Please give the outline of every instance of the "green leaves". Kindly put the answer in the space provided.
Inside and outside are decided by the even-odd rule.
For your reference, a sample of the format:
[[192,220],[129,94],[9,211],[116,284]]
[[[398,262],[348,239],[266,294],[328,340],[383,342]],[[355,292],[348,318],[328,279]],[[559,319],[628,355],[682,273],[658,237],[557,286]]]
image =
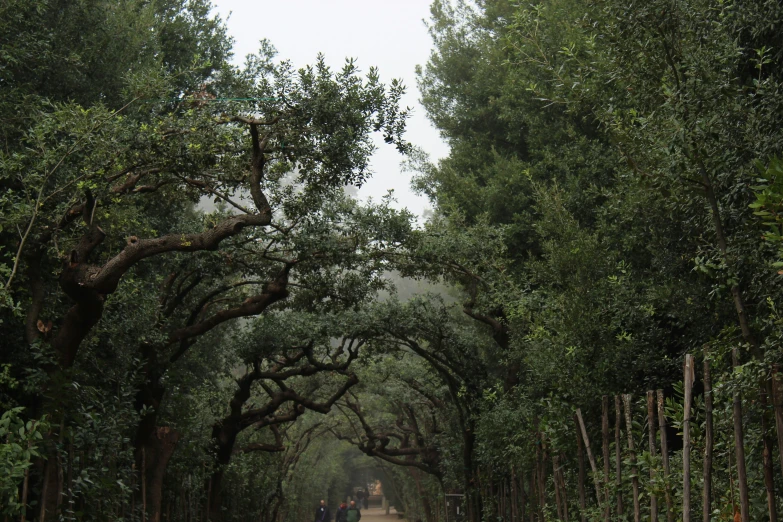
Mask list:
[[43,435],[49,428],[46,418],[38,420],[25,420],[23,416],[24,408],[16,407],[3,412],[0,418],[0,513],[8,516],[23,513],[26,508],[21,504],[18,494],[18,485],[32,465],[34,459],[40,457],[39,442],[43,440]]

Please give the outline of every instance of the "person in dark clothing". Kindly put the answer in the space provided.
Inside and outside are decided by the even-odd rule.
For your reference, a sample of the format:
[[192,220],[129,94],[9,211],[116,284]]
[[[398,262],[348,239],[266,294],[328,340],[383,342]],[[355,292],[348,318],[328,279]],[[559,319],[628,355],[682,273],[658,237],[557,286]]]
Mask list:
[[321,499],[320,504],[317,508],[315,513],[314,522],[330,522],[331,518],[330,510],[326,505],[325,501]]
[[346,512],[346,522],[358,522],[361,518],[361,513],[357,507],[355,501],[351,501],[350,506]]
[[348,507],[346,503],[342,502],[335,514],[335,522],[347,522],[347,511]]

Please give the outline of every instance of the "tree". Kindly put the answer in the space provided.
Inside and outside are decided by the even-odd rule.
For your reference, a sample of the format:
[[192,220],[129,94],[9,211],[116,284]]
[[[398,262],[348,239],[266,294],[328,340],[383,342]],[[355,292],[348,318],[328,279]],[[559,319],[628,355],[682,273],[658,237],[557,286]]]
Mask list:
[[[86,340],[101,330],[99,323],[128,276],[145,282],[140,286],[155,296],[157,283],[164,287],[157,309],[143,310],[155,334],[142,337],[139,349],[145,360],[146,383],[139,394],[138,407],[156,407],[165,391],[159,384],[168,369],[200,336],[229,321],[258,314],[287,296],[291,270],[299,269],[300,296],[311,304],[330,299],[356,299],[377,277],[360,282],[360,274],[372,274],[382,262],[377,253],[398,243],[408,225],[408,216],[379,208],[363,211],[341,195],[343,184],[362,182],[368,174],[371,132],[377,130],[404,152],[407,146],[401,139],[406,114],[397,107],[403,86],[384,87],[373,69],[364,81],[351,61],[339,73],[331,73],[321,57],[315,67],[296,72],[285,62],[274,68],[270,51],[245,70],[230,72],[234,79],[214,86],[253,100],[243,106],[229,102],[206,103],[182,97],[174,103],[155,85],[137,94],[118,110],[63,105],[42,117],[23,140],[28,149],[4,157],[4,179],[20,188],[8,192],[4,200],[5,230],[25,230],[16,244],[8,234],[3,248],[8,261],[3,284],[10,298],[3,323],[25,333],[25,341],[12,334],[21,355],[24,343],[50,347],[54,357],[43,367],[56,384],[73,367]],[[144,414],[137,440],[138,459],[145,444],[156,445],[154,414]],[[161,280],[144,261],[166,267],[162,256],[174,257],[179,267],[168,280]],[[207,196],[223,202],[225,209],[202,215],[193,206]],[[223,247],[229,268],[211,253]],[[212,288],[193,292],[202,281]],[[23,329],[13,314],[25,316]]]

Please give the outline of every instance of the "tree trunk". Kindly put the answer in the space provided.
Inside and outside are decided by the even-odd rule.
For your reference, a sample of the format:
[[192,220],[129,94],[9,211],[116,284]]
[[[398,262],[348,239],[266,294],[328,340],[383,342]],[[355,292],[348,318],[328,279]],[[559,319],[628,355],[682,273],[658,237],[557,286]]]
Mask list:
[[[655,413],[655,400],[653,391],[647,391],[648,430],[649,454],[654,458],[656,454],[656,449],[655,436],[657,429],[656,430]],[[650,522],[657,522],[658,514],[657,497],[650,491]],[[650,469],[650,481],[652,485],[655,481],[656,474],[653,466]]]
[[782,378],[780,374],[780,365],[776,364],[773,368],[772,381],[773,403],[775,415],[778,449],[781,470],[783,473],[783,391],[781,388],[780,379]]
[[[749,497],[744,446],[744,435],[742,423],[743,419],[742,400],[739,391],[733,392],[733,417],[736,461],[738,476],[738,487],[740,495],[740,506],[742,522],[750,522],[749,515]],[[738,350],[735,346],[732,350],[732,365],[734,369],[739,366]]]
[[620,396],[615,396],[615,411],[616,415],[615,430],[615,481],[616,489],[617,511],[618,517],[622,517],[624,510],[622,492],[622,460],[621,437],[621,420],[622,416],[621,409],[621,401]]
[[558,478],[558,468],[559,458],[557,455],[553,455],[552,460],[553,476],[553,480],[555,495],[556,510],[557,512],[558,520],[564,520],[564,517],[562,507],[560,486]]
[[481,522],[482,518],[482,506],[481,493],[478,487],[478,478],[473,456],[474,455],[475,437],[473,427],[471,424],[463,430],[463,460],[464,472],[465,496],[467,507],[467,514],[470,522]]
[[710,522],[711,511],[712,487],[712,466],[714,441],[713,428],[713,396],[711,384],[711,376],[709,354],[705,345],[705,356],[703,366],[704,399],[705,407],[705,449],[703,465],[703,522]]
[[605,394],[602,398],[602,444],[603,456],[604,478],[604,522],[609,522],[610,516],[609,484],[610,476],[610,453],[609,430],[609,396]]
[[578,488],[580,508],[580,518],[581,522],[586,522],[586,503],[585,480],[584,446],[580,432],[578,418],[575,416],[577,427],[577,448],[578,470]]
[[760,396],[760,403],[762,407],[762,413],[761,417],[762,429],[763,449],[762,462],[767,499],[769,519],[770,522],[777,522],[777,512],[774,482],[773,457],[772,439],[769,433],[768,418],[768,400],[766,390],[762,388]]
[[[529,484],[528,491],[529,491],[528,498],[532,500],[535,504],[530,504],[529,514],[530,522],[534,522],[540,510],[537,505],[538,504],[536,495],[535,478],[536,472],[530,472],[528,479]],[[543,519],[538,519],[543,522]]]
[[638,469],[636,463],[636,457],[632,429],[631,404],[631,395],[627,394],[622,397],[625,405],[625,417],[629,455],[632,465],[632,483],[633,491],[634,513],[634,522],[640,522],[641,518],[641,511],[639,489]]
[[161,522],[162,512],[163,482],[167,465],[176,448],[177,443],[180,437],[179,433],[168,427],[158,427],[153,438],[149,439],[143,448],[144,466],[143,476],[146,501],[148,518],[149,522]]
[[664,479],[666,484],[665,489],[666,507],[666,516],[667,522],[673,522],[674,518],[673,503],[670,484],[669,481],[670,471],[668,447],[668,440],[666,430],[666,421],[664,407],[664,396],[662,390],[657,390],[657,409],[659,430],[661,441],[661,450],[664,474]]
[[563,508],[564,518],[565,522],[569,522],[568,499],[567,492],[567,488],[564,477],[563,468],[564,455],[561,452],[560,459],[560,463],[561,463],[558,467],[558,474],[560,482],[561,488]]
[[545,519],[544,512],[544,508],[546,505],[546,488],[545,484],[546,472],[546,452],[544,447],[544,443],[542,435],[538,433],[539,443],[538,449],[539,455],[538,478],[539,508],[539,519],[543,522]]
[[684,409],[683,432],[683,516],[683,522],[690,522],[690,458],[691,448],[690,431],[692,396],[692,390],[694,379],[694,363],[693,356],[689,354],[685,356],[684,373]]

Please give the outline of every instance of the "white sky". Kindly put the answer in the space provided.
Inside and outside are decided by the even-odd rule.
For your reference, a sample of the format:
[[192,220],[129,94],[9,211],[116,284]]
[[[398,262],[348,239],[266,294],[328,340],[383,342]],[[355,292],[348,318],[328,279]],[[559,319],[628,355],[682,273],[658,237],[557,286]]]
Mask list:
[[[246,55],[257,51],[259,39],[266,38],[278,49],[278,59],[290,59],[297,68],[313,62],[318,52],[323,52],[330,67],[341,68],[346,57],[356,58],[361,69],[366,72],[370,66],[377,66],[382,79],[388,84],[392,78],[400,78],[408,88],[401,105],[413,108],[407,127],[406,140],[428,152],[432,160],[447,156],[448,149],[428,120],[420,104],[414,66],[426,64],[432,43],[422,20],[429,18],[429,0],[399,0],[392,2],[372,0],[213,0],[217,12],[227,23],[230,35],[235,38],[235,62],[242,63]],[[412,192],[409,187],[410,174],[400,170],[401,157],[394,148],[378,140],[378,148],[372,160],[372,168],[375,174],[360,190],[360,197],[379,199],[391,188],[401,207],[405,207],[419,215],[430,205],[427,199]]]

